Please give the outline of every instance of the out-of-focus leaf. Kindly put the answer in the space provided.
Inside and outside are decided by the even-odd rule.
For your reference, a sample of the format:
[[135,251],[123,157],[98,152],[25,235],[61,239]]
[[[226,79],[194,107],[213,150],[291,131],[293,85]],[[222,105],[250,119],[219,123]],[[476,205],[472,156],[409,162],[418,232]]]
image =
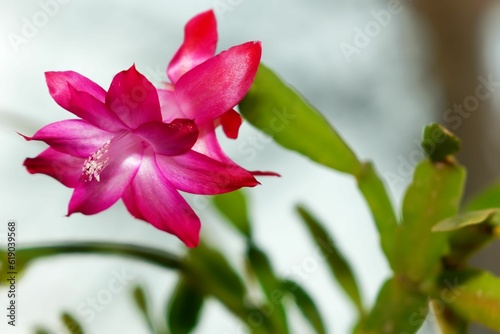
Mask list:
[[36,328],[35,330],[35,334],[52,334],[51,332],[43,328]]
[[441,125],[436,123],[428,124],[424,129],[423,139],[421,145],[424,151],[431,161],[435,162],[444,161],[449,157],[455,154],[459,151],[461,146],[460,139]]
[[154,322],[151,318],[151,316],[149,312],[148,299],[146,295],[145,289],[141,286],[138,285],[133,288],[133,294],[134,300],[142,315],[151,331],[151,332],[155,332],[155,327]]
[[363,194],[369,206],[378,230],[382,249],[392,268],[392,259],[395,233],[398,225],[397,219],[392,205],[387,193],[385,186],[377,174],[372,164],[366,162],[363,166],[362,172],[357,176],[357,180],[359,188]]
[[83,334],[84,332],[82,327],[75,317],[74,317],[70,314],[66,312],[61,315],[61,319],[65,327],[68,331],[69,333],[74,334]]
[[367,334],[399,334],[403,333],[408,334],[416,333],[424,321],[428,312],[427,301],[427,297],[420,293],[412,290],[406,287],[397,279],[389,279],[383,286],[380,291],[374,306],[358,333]]
[[246,290],[240,277],[234,270],[221,252],[201,242],[199,246],[189,251],[189,255],[186,260],[185,269],[186,278],[192,284],[196,285],[201,292],[206,295],[211,295],[218,299],[232,311],[241,316],[246,312],[245,302]]
[[324,325],[324,322],[314,301],[306,291],[297,283],[286,279],[283,283],[283,288],[291,294],[294,298],[296,304],[299,309],[307,320],[318,334],[327,334],[326,329]]
[[245,236],[250,239],[251,237],[251,227],[250,222],[248,216],[247,201],[244,192],[241,190],[240,190],[220,195],[214,196],[213,199],[215,206],[224,217],[238,230]]
[[0,254],[0,286],[9,284],[8,279],[12,274],[12,273],[16,273],[16,280],[23,276],[25,270],[28,266],[30,261],[37,256],[36,252],[30,252],[19,249],[16,250],[15,254],[6,250],[1,249]]
[[189,255],[185,261],[184,266],[185,279],[191,284],[197,287],[199,291],[205,295],[209,295],[217,299],[231,312],[238,317],[251,329],[252,333],[259,334],[266,334],[272,332],[274,325],[269,318],[269,309],[253,305],[246,300],[247,292],[239,276],[230,265],[224,256],[217,250],[208,246],[201,242],[196,248],[190,250]]
[[432,313],[435,317],[437,321],[438,326],[442,334],[467,334],[468,325],[467,322],[460,317],[455,314],[442,300],[435,299],[431,301],[431,305],[433,310]]
[[192,284],[187,280],[181,276],[177,284],[169,304],[167,317],[168,321],[168,326],[171,333],[180,334],[187,334],[193,331],[198,323],[199,318],[204,302],[204,297],[197,287]]
[[302,206],[298,206],[297,210],[314,240],[319,247],[328,264],[333,275],[357,309],[361,317],[364,313],[364,311],[361,296],[355,276],[349,264],[344,256],[336,246],[331,237],[319,221]]
[[500,181],[498,181],[493,184],[475,196],[470,200],[466,206],[466,211],[474,211],[487,209],[492,208],[500,208]]
[[439,265],[439,261],[446,251],[448,234],[431,232],[432,227],[439,221],[457,214],[465,180],[465,169],[457,164],[445,163],[433,163],[426,159],[418,165],[415,171],[412,183],[409,187],[404,198],[403,207],[403,222],[396,231],[394,261],[396,272],[402,274],[411,280],[417,282],[427,277],[434,268]]
[[361,164],[354,153],[323,116],[306,102],[297,92],[287,85],[267,67],[261,64],[253,84],[248,93],[239,106],[242,115],[252,124],[272,137],[278,143],[284,147],[300,153],[321,164],[342,172],[357,175],[361,168]]
[[467,212],[445,219],[433,226],[432,231],[435,232],[446,232],[456,230],[465,227],[478,224],[491,222],[492,223],[500,223],[500,222],[492,221],[492,218],[498,213],[499,209],[488,209],[479,211]]
[[500,332],[500,278],[496,277],[489,273],[480,270],[472,269],[466,269],[455,271],[446,271],[440,277],[438,282],[440,288],[436,290],[436,298],[441,298],[447,305],[451,309],[468,322],[477,322]]
[[270,315],[273,333],[282,333],[284,334],[289,332],[287,322],[286,315],[282,301],[283,294],[281,280],[278,279],[275,274],[270,261],[266,254],[256,246],[252,244],[250,244],[247,251],[247,256],[253,272],[254,272],[265,294],[267,299],[266,303],[273,311]]

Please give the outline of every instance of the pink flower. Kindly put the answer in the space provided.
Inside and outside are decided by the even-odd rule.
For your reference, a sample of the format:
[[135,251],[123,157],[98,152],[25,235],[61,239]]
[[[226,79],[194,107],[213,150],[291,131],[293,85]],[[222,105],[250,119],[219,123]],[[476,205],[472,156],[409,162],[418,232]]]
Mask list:
[[[35,158],[27,158],[24,163],[29,173],[42,173],[55,178],[66,186],[74,189],[68,208],[68,215],[78,212],[88,215],[100,212],[110,207],[121,198],[132,215],[148,222],[157,228],[175,235],[189,247],[195,247],[199,241],[200,220],[177,190],[200,194],[216,194],[235,190],[245,186],[253,187],[258,183],[250,173],[235,165],[228,165],[191,149],[200,135],[193,119],[198,113],[193,110],[198,108],[212,116],[215,110],[226,109],[248,89],[260,56],[259,44],[250,43],[237,51],[218,58],[179,80],[176,91],[188,110],[184,116],[177,114],[169,115],[167,110],[161,111],[156,88],[133,66],[115,76],[107,92],[94,82],[75,72],[46,72],[46,79],[51,96],[62,107],[80,118],[62,121],[47,125],[26,139],[43,141],[51,146]],[[214,78],[214,74],[223,71],[227,66],[230,74],[225,78]],[[196,120],[203,125],[207,117]],[[212,89],[204,90],[212,85]]]
[[[210,10],[197,15],[186,24],[184,41],[174,56],[167,68],[167,75],[171,82],[166,84],[166,88],[158,90],[161,104],[163,119],[168,122],[175,118],[186,118],[194,120],[199,129],[201,135],[192,149],[235,168],[239,168],[222,150],[216,137],[215,128],[220,124],[228,138],[236,139],[243,118],[233,109],[243,98],[250,88],[258,68],[261,55],[261,47],[260,42],[249,42],[235,46],[214,56],[218,37],[214,13]],[[271,172],[250,172],[255,175],[279,175]]]

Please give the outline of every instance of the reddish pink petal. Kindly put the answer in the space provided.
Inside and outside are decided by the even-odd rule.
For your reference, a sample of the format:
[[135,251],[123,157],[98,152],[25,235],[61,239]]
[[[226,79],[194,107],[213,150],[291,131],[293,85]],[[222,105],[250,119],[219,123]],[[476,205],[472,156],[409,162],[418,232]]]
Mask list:
[[139,170],[132,182],[130,192],[128,189],[123,199],[126,206],[133,215],[148,222],[158,229],[175,235],[189,247],[195,247],[199,242],[200,221],[195,213],[184,199],[157,168],[154,158],[151,151],[151,155],[145,155]]
[[239,129],[243,121],[243,120],[240,114],[238,113],[233,109],[231,109],[223,114],[220,118],[220,120],[223,130],[227,137],[232,139],[236,139],[238,136]]
[[107,153],[99,162],[104,162],[107,157],[109,161],[99,175],[100,181],[94,177],[91,179],[85,175],[76,186],[69,204],[68,211],[68,215],[78,212],[88,215],[94,214],[102,211],[108,208],[112,205],[121,197],[135,175],[141,163],[142,155],[142,143],[135,135],[129,134],[125,134],[113,139],[107,148]]
[[83,91],[79,91],[70,85],[68,85],[68,89],[70,96],[70,100],[67,109],[77,116],[85,120],[99,128],[108,131],[113,132],[125,129],[128,127],[112,112],[108,109],[104,103],[90,94]]
[[187,116],[183,113],[178,104],[176,98],[175,94],[173,90],[165,89],[157,89],[160,102],[163,121],[164,122],[168,123],[178,118],[187,118]]
[[228,164],[232,164],[236,165],[223,151],[217,139],[214,126],[213,124],[208,123],[199,128],[200,133],[199,138],[195,145],[193,146],[192,150],[198,152],[218,161]]
[[67,187],[73,188],[78,184],[81,173],[84,160],[67,154],[62,153],[51,148],[48,148],[35,158],[28,158],[25,160],[23,165],[27,168],[28,172],[32,174],[38,173],[45,174],[54,178]]
[[152,122],[143,124],[135,130],[133,132],[150,143],[156,153],[171,156],[182,154],[191,149],[198,137],[198,129],[192,120],[182,119],[177,119],[170,123]]
[[63,153],[66,153],[76,157],[86,158],[95,151],[114,135],[110,133],[100,129],[83,120],[66,120],[52,123],[40,129],[32,137],[22,136],[27,140],[38,140],[43,141],[49,145],[54,149]]
[[65,109],[71,111],[71,95],[67,85],[70,85],[78,91],[86,92],[99,101],[104,102],[106,93],[104,89],[89,79],[73,71],[66,71],[64,72],[46,72],[45,74],[46,82],[48,86],[50,94],[59,105]]
[[162,121],[157,91],[148,79],[136,70],[135,65],[127,70],[121,72],[116,75],[113,80],[106,96],[106,105],[128,126],[133,129],[137,128],[141,124],[153,121]]
[[215,15],[211,9],[194,17],[185,25],[185,34],[183,43],[174,56],[169,65],[166,73],[173,84],[185,73],[213,56],[215,53],[218,36],[217,35]]
[[171,157],[156,155],[156,161],[158,166],[167,179],[178,189],[189,193],[210,195],[224,193],[236,190],[242,187],[252,187],[259,184],[249,172],[242,168],[234,164],[230,165],[219,162],[197,152],[191,151],[182,155]]
[[189,118],[194,120],[198,126],[211,122],[238,104],[250,88],[259,65],[261,54],[261,46],[259,42],[249,42],[231,48],[197,66],[182,76],[175,85],[175,93],[179,104],[183,112]]

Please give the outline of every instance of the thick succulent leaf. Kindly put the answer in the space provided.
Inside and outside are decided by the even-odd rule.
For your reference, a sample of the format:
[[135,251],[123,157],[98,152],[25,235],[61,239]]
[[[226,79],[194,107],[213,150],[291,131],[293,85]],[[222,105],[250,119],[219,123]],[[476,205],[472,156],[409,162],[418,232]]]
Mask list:
[[360,171],[361,164],[353,152],[336,131],[332,128],[324,117],[304,100],[297,92],[287,85],[267,67],[261,64],[258,71],[253,84],[245,98],[240,103],[240,112],[253,125],[272,137],[276,142],[284,147],[302,154],[319,163],[339,171],[355,175]]
[[272,331],[274,333],[282,333],[284,334],[289,332],[287,323],[286,314],[282,302],[283,293],[281,292],[282,282],[276,277],[270,261],[267,255],[255,245],[249,245],[247,252],[249,263],[259,282],[266,297],[266,304],[274,310],[270,316]]
[[392,278],[385,282],[380,291],[374,306],[365,322],[361,326],[363,327],[358,329],[358,333],[365,334],[399,334],[404,333],[409,334],[416,333],[424,321],[428,312],[427,301],[427,297],[403,285],[403,283],[397,279]]
[[239,191],[235,191],[213,197],[213,202],[215,206],[222,215],[239,231],[246,237],[250,239],[251,237],[251,228],[250,221],[248,215],[247,201],[245,194],[242,190],[237,190]]
[[442,274],[439,279],[440,289],[435,291],[446,304],[451,309],[468,322],[477,322],[497,331],[500,331],[500,278],[496,277],[489,273],[480,270],[472,269],[466,269],[457,271],[447,271]]
[[320,222],[309,212],[304,207],[298,206],[297,210],[315,242],[318,246],[322,253],[333,275],[344,291],[351,300],[357,309],[360,316],[364,314],[363,304],[358,284],[352,269],[345,257],[337,247],[332,238]]
[[445,219],[433,226],[432,231],[435,232],[446,232],[460,229],[468,226],[480,224],[484,223],[488,224],[489,223],[496,225],[498,219],[493,219],[499,211],[498,209],[488,209],[486,210],[467,212]]
[[392,268],[392,259],[394,243],[394,238],[398,222],[390,199],[384,184],[377,174],[374,167],[370,162],[363,165],[362,172],[357,177],[358,186],[365,198],[370,209],[378,231],[382,249]]
[[447,163],[433,163],[427,159],[418,165],[415,171],[412,183],[407,190],[403,204],[403,222],[396,231],[394,261],[396,272],[404,275],[413,281],[417,282],[425,278],[439,265],[439,260],[446,253],[448,233],[434,233],[430,230],[437,222],[457,214],[465,180],[465,171],[463,167],[457,164]]
[[499,209],[486,209],[486,210],[467,212],[444,220],[435,225],[432,230],[434,232],[450,232],[449,237],[449,244],[450,248],[449,252],[446,256],[446,262],[449,267],[462,266],[470,256],[496,238],[500,237],[500,224]]
[[304,288],[297,283],[289,280],[282,281],[283,288],[287,291],[294,297],[295,303],[306,319],[311,325],[314,329],[316,333],[321,334],[326,334],[327,332],[325,327],[324,322],[318,309],[314,301]]
[[442,126],[435,123],[433,123],[426,126],[424,129],[423,139],[421,145],[425,153],[431,161],[435,162],[444,161],[455,154],[460,150],[461,144],[459,138]]
[[177,284],[173,295],[169,304],[167,317],[169,329],[171,333],[186,334],[191,333],[196,328],[204,302],[204,295],[199,291],[197,287],[184,278],[181,277]]
[[72,315],[66,312],[61,315],[61,319],[68,333],[73,334],[84,334],[83,328],[82,327],[76,318]]

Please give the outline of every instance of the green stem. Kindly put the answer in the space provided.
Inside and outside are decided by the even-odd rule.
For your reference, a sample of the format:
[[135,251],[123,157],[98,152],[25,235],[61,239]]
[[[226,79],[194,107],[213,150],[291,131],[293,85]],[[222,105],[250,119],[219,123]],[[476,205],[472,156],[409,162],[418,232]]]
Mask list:
[[148,247],[129,244],[108,243],[98,242],[75,242],[77,243],[39,245],[31,246],[17,250],[17,255],[20,259],[24,256],[27,261],[43,257],[53,256],[62,254],[78,254],[97,253],[123,256],[143,260],[165,268],[172,269],[184,270],[184,266],[181,259],[177,256],[169,252]]

